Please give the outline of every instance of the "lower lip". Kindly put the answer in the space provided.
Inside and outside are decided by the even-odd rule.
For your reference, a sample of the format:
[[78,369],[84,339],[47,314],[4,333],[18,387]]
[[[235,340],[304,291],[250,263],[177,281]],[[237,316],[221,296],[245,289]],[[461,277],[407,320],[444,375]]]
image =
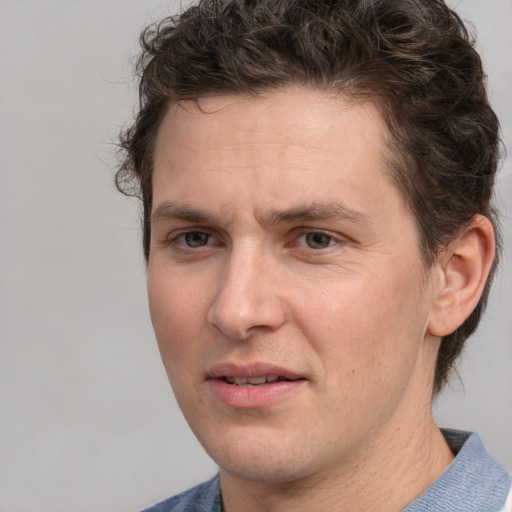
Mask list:
[[287,398],[292,394],[296,392],[306,384],[307,380],[283,381],[279,381],[257,386],[238,386],[228,383],[221,379],[210,379],[211,388],[215,397],[223,404],[235,408],[251,409],[264,408],[279,403]]

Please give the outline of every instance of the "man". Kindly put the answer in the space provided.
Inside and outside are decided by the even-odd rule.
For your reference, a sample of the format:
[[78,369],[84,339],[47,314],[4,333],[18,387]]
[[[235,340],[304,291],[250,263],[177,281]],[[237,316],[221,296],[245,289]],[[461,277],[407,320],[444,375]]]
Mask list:
[[196,437],[219,466],[219,476],[148,510],[158,511],[264,512],[309,511],[511,511],[511,475],[487,454],[476,434],[439,430],[432,417],[432,399],[442,387],[467,337],[475,330],[486,301],[496,261],[497,231],[491,199],[499,149],[498,122],[487,100],[480,60],[460,19],[441,0],[349,0],[304,2],[300,0],[207,0],[145,32],[141,60],[140,111],[133,126],[122,135],[124,158],[118,176],[118,186],[127,193],[140,189],[144,207],[144,240],[151,316],[165,367],[179,404]]

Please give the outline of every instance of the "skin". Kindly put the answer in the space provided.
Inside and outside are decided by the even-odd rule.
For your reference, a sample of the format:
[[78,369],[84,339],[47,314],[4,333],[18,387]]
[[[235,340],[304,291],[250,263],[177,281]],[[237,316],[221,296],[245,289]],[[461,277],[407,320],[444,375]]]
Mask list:
[[[257,97],[229,96],[171,105],[160,127],[155,148],[153,221],[148,274],[150,312],[165,368],[179,404],[196,436],[220,468],[225,511],[321,510],[326,511],[400,510],[416,497],[447,467],[453,457],[431,416],[433,373],[442,330],[438,290],[448,282],[442,264],[424,269],[414,219],[386,171],[386,129],[376,107],[371,104],[356,104],[315,91],[291,89]],[[266,407],[232,407],[221,402],[212,390],[211,368],[227,362],[242,366],[260,363],[277,365],[301,377],[301,384]]]

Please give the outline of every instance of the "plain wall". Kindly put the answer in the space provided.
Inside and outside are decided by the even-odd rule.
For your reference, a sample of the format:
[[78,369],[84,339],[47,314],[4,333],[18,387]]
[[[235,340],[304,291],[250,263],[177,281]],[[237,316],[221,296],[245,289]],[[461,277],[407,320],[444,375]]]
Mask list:
[[[136,511],[214,474],[215,467],[196,442],[177,409],[160,360],[147,313],[144,266],[140,244],[138,204],[116,192],[112,182],[115,159],[114,142],[120,127],[131,119],[136,97],[130,64],[138,50],[138,33],[149,22],[177,9],[178,2],[93,0],[0,0],[0,511],[5,512],[99,512]],[[460,367],[460,373],[436,404],[436,415],[442,425],[479,431],[491,453],[512,470],[512,161],[510,157],[502,166],[498,186],[506,252],[485,319],[478,334],[470,341]],[[511,0],[461,0],[456,3],[461,14],[474,22],[489,77],[491,99],[501,119],[505,143],[512,152],[512,65]]]

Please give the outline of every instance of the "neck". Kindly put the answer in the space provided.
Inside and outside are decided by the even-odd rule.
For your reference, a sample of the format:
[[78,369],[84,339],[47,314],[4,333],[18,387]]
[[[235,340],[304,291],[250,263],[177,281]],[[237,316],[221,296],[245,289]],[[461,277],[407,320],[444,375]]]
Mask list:
[[434,421],[429,406],[428,411],[420,411],[401,422],[393,422],[394,428],[384,429],[375,436],[367,449],[346,461],[337,461],[335,467],[324,468],[296,481],[280,483],[257,482],[240,479],[221,470],[221,483],[225,512],[235,512],[241,510],[248,512],[300,512],[314,510],[326,512],[360,512],[377,509],[381,512],[394,512],[403,508],[420,494],[443,472],[453,459],[451,451]]

